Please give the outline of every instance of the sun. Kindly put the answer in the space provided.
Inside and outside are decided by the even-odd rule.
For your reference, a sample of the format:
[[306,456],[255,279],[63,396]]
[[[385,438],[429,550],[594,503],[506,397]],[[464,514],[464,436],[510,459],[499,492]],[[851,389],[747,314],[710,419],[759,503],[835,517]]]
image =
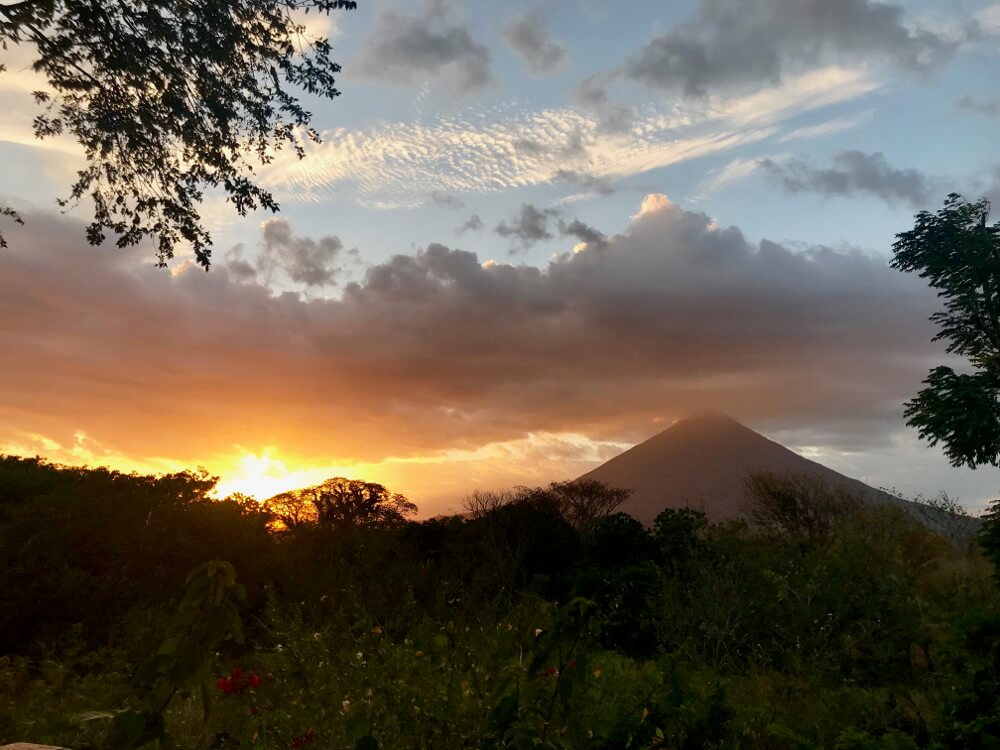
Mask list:
[[260,502],[280,493],[317,484],[330,476],[346,475],[343,467],[302,468],[290,469],[285,460],[275,457],[269,449],[259,453],[248,452],[238,459],[232,469],[219,471],[220,479],[215,491],[220,498],[237,492],[254,497]]

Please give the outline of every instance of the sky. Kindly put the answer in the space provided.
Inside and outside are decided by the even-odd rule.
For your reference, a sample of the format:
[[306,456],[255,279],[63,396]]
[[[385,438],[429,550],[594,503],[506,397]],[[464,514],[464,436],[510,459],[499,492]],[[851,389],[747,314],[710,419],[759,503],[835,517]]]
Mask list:
[[209,194],[202,213],[214,237],[213,266],[207,274],[181,252],[166,269],[155,268],[152,248],[89,247],[84,240],[85,204],[64,215],[55,206],[83,162],[73,141],[32,138],[33,90],[42,87],[23,48],[0,53],[0,202],[17,207],[27,224],[1,226],[11,246],[0,253],[0,452],[139,471],[172,471],[199,466],[220,477],[220,492],[243,491],[262,497],[339,474],[383,482],[417,502],[425,515],[456,510],[469,491],[573,478],[694,411],[717,410],[834,469],[908,496],[946,493],[974,510],[1000,491],[1000,471],[953,467],[904,424],[903,408],[931,367],[948,360],[927,319],[939,303],[922,281],[889,268],[894,234],[911,228],[916,211],[938,209],[949,192],[1000,201],[1000,82],[1000,3],[978,0],[886,3],[864,0],[741,0],[483,2],[362,0],[357,11],[305,19],[310,33],[329,36],[342,71],[334,101],[306,99],[324,143],[307,145],[304,160],[282,154],[258,175],[281,203],[281,214],[241,217],[219,196]]

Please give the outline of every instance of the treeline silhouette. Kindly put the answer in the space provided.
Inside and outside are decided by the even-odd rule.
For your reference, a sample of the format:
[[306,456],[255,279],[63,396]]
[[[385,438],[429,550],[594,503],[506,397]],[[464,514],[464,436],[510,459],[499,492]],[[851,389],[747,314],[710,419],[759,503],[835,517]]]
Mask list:
[[[137,667],[169,633],[187,573],[206,560],[228,560],[247,594],[240,606],[246,643],[219,641],[207,655],[222,688],[209,730],[193,724],[198,695],[180,690],[162,716],[182,746],[210,740],[212,746],[327,747],[511,747],[521,740],[545,747],[802,747],[881,748],[1000,746],[1000,600],[996,589],[997,522],[986,522],[983,541],[947,539],[896,508],[869,506],[803,477],[758,476],[748,483],[746,520],[713,525],[696,509],[665,510],[650,529],[616,509],[629,493],[594,482],[567,482],[503,493],[473,493],[460,516],[413,522],[414,505],[380,485],[338,478],[261,503],[243,496],[213,499],[214,479],[200,472],[153,477],[55,466],[36,459],[0,458],[0,742],[30,739],[79,747],[109,747],[101,719],[78,720],[81,711],[117,704]],[[110,746],[141,747],[140,734]],[[254,669],[251,683],[233,665]]]

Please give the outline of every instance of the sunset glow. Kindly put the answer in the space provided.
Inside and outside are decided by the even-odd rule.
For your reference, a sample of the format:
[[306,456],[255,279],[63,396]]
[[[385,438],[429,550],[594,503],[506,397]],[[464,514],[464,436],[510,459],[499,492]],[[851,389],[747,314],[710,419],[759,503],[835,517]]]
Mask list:
[[332,476],[342,476],[348,478],[356,478],[356,473],[349,467],[330,467],[310,469],[290,468],[284,459],[276,458],[269,450],[260,454],[248,453],[239,460],[235,468],[228,470],[220,470],[220,480],[216,488],[216,493],[220,498],[235,493],[241,493],[262,501],[283,492],[317,484]]
[[[917,0],[903,12],[873,12],[876,25],[773,12],[770,0],[747,10],[749,27],[726,23],[692,2],[638,2],[622,13],[597,3],[550,3],[543,9],[461,3],[363,4],[353,13],[301,15],[308,36],[330,33],[343,68],[336,100],[304,99],[323,141],[315,144],[296,131],[305,159],[285,147],[255,173],[282,209],[239,216],[223,194],[209,191],[198,211],[214,242],[207,274],[186,245],[161,269],[149,244],[123,249],[88,246],[84,230],[92,205],[60,213],[55,202],[86,158],[71,135],[39,140],[31,134],[32,91],[46,88],[28,47],[12,46],[0,82],[0,201],[23,214],[23,227],[0,215],[0,231],[11,246],[0,254],[0,452],[157,474],[201,467],[219,477],[218,496],[239,492],[259,498],[340,475],[384,482],[431,513],[457,506],[471,489],[572,478],[690,413],[714,408],[878,484],[929,494],[944,488],[972,503],[992,495],[1000,479],[989,471],[962,472],[906,429],[901,406],[944,352],[927,320],[939,302],[924,282],[888,267],[892,237],[952,189],[1000,199],[1000,164],[993,158],[997,104],[985,95],[984,60],[995,51],[997,3],[972,0],[961,19],[943,18],[940,3]],[[692,35],[694,47],[674,47],[680,33]],[[868,6],[835,4],[838,15]],[[464,39],[436,50],[433,39]]]

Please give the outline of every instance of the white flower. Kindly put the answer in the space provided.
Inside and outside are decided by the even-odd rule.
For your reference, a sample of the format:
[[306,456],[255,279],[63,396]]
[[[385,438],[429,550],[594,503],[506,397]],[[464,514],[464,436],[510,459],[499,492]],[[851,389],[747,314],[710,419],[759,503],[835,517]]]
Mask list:
[[540,636],[543,631],[542,629],[538,628],[536,628],[534,632],[535,636],[536,637]]
[[363,658],[363,654],[360,650],[356,655],[357,660],[361,661]]
[[350,700],[346,698],[342,701],[342,706],[345,711],[350,708]]
[[322,639],[322,635],[319,631],[313,634],[313,636],[314,640],[318,642]]

